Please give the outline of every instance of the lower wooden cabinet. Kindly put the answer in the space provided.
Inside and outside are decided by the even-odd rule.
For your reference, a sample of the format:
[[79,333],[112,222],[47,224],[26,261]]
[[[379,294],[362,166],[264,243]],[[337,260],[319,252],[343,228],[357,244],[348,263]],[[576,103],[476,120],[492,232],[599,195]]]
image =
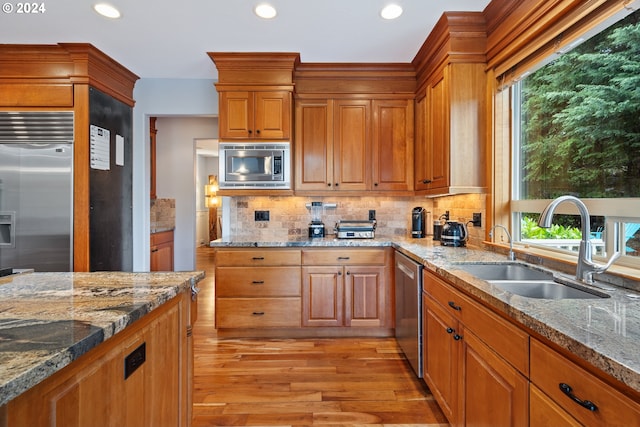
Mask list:
[[215,284],[216,288],[216,328],[225,336],[336,336],[361,334],[376,336],[393,336],[393,322],[391,293],[393,284],[390,278],[391,248],[312,248],[308,249],[262,248],[256,249],[227,248],[216,250]]
[[150,237],[150,271],[174,271],[174,230],[170,230],[165,232],[153,233]]
[[[640,426],[640,403],[629,398],[592,374],[538,340],[531,339],[531,391],[532,395],[531,418],[530,426],[555,426],[558,420],[570,420],[565,425],[611,426],[623,426],[627,427]],[[553,418],[547,413],[552,408]]]
[[[527,377],[508,360],[514,361],[516,366],[527,360],[528,350],[528,335],[454,289],[432,273],[424,271],[423,312],[424,378],[437,401],[452,425],[456,426],[475,425],[498,426],[527,426],[529,410],[529,382]],[[513,343],[505,346],[505,354],[499,351],[504,341]],[[528,371],[528,364],[521,367]]]
[[[92,426],[155,427],[159,426],[184,427],[191,425],[191,380],[189,374],[192,362],[188,332],[190,293],[184,292],[84,355],[71,364],[6,404],[6,420],[4,425],[8,427],[17,426],[43,427],[60,426],[71,427]],[[143,360],[137,369],[127,374],[126,360]]]

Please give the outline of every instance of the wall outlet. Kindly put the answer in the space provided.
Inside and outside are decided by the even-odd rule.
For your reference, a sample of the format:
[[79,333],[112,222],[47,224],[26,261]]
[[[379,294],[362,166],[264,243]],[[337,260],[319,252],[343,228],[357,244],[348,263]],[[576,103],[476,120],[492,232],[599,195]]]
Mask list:
[[257,221],[269,221],[270,219],[270,213],[267,209],[266,211],[262,210],[258,210],[254,211],[254,220]]
[[473,217],[472,222],[474,227],[481,227],[481,213],[473,213]]
[[371,220],[375,220],[376,218],[376,211],[374,210],[369,210],[368,215],[369,215],[368,219]]

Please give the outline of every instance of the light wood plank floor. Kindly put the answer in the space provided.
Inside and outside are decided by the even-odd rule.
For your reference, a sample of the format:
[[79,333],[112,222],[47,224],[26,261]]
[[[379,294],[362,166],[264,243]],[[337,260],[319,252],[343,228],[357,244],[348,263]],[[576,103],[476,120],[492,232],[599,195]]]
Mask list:
[[333,339],[218,339],[213,328],[214,301],[213,286],[214,271],[209,248],[198,248],[197,253],[197,268],[206,271],[207,277],[200,284],[199,309],[198,320],[194,328],[194,343],[195,351],[193,427],[210,426],[309,426],[313,425],[336,426],[374,425],[381,426],[448,426],[447,421],[426,386],[415,377],[394,339],[363,338]]

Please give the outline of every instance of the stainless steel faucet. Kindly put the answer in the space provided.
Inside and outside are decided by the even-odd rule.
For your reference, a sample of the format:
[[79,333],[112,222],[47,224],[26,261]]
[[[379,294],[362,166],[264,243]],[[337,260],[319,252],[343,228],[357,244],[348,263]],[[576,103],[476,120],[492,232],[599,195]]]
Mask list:
[[[540,216],[538,223],[540,227],[547,228],[551,227],[553,213],[558,205],[566,201],[571,202],[578,208],[581,218],[581,232],[582,236],[579,248],[577,265],[576,270],[576,279],[589,284],[593,284],[593,274],[605,272],[621,254],[617,249],[605,265],[598,265],[592,261],[592,246],[590,242],[590,216],[586,206],[580,199],[569,195],[556,198],[544,209]],[[617,243],[618,239],[619,228],[616,226],[614,231],[616,235],[615,240]]]
[[508,259],[512,261],[516,260],[515,259],[515,255],[513,251],[513,242],[512,237],[509,231],[505,226],[499,225],[495,225],[490,228],[489,234],[490,238],[493,238],[493,230],[496,228],[502,228],[505,232],[506,233],[509,240],[510,250],[509,249]]

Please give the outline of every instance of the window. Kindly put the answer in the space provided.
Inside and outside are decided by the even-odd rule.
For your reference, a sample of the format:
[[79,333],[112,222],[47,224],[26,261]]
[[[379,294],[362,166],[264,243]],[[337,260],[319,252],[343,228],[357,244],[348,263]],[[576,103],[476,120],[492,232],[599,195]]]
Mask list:
[[[554,217],[554,227],[542,230],[536,225],[539,214],[552,199],[567,194],[582,198],[591,213],[590,229],[594,254],[606,257],[618,248],[626,262],[640,267],[640,11],[635,11],[589,38],[573,43],[572,49],[555,55],[544,64],[528,73],[512,86],[513,136],[513,173],[511,209],[515,239],[524,243],[564,251],[577,252],[580,237],[580,218],[571,204],[566,204]],[[614,228],[619,228],[619,241],[615,239]]]

